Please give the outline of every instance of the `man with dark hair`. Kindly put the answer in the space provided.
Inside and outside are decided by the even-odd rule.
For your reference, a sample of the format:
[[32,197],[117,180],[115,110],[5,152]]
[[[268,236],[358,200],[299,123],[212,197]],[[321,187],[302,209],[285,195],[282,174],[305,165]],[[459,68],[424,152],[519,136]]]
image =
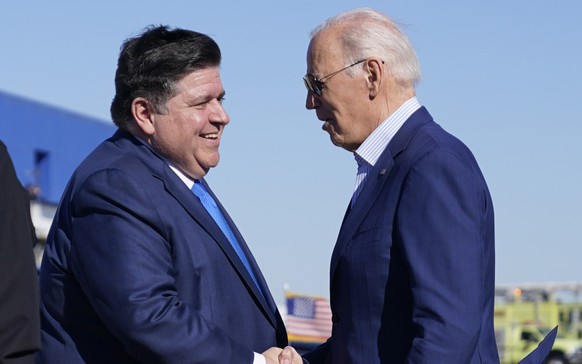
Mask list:
[[33,247],[36,243],[36,237],[30,214],[30,199],[27,191],[20,183],[16,175],[12,161],[4,143],[0,141],[0,363],[34,363],[34,354],[40,347],[40,330],[38,280],[34,258]]
[[66,188],[49,234],[41,269],[42,325],[42,350],[38,360],[44,363],[265,363],[288,362],[301,359],[290,347],[280,354],[287,341],[284,325],[264,278],[241,234],[203,178],[218,162],[221,136],[230,119],[222,105],[225,93],[219,73],[221,54],[218,45],[208,36],[197,32],[160,26],[147,29],[144,33],[125,42],[121,49],[115,81],[116,93],[111,106],[111,115],[119,130],[95,149],[78,167]]

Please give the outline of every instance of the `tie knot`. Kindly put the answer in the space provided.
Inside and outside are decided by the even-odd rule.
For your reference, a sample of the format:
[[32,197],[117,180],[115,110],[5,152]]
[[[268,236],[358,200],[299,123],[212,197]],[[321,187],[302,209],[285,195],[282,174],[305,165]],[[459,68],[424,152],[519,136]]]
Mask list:
[[207,192],[203,185],[198,181],[195,181],[195,182],[191,189],[196,196],[200,198],[205,195],[207,194]]
[[195,181],[195,182],[191,189],[196,196],[198,197],[202,204],[206,207],[210,206],[214,208],[218,208],[217,207],[216,203],[212,197],[208,192],[203,184],[198,181]]
[[356,153],[354,153],[354,157],[358,167],[358,170],[360,170],[368,165],[368,162],[362,157]]

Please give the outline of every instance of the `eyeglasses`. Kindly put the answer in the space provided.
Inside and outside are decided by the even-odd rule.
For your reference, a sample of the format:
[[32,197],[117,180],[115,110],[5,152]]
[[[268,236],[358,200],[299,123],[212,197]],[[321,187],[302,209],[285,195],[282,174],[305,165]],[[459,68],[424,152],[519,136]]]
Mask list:
[[337,74],[349,68],[366,61],[366,59],[362,59],[341,69],[330,74],[326,76],[319,78],[311,74],[306,74],[303,78],[304,83],[306,88],[318,96],[322,96],[322,91],[325,86],[326,81],[327,81]]

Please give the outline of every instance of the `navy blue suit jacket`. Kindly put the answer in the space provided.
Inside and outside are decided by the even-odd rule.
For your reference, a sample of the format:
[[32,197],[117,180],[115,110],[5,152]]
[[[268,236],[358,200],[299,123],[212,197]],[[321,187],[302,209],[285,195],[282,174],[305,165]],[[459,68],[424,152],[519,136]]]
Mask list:
[[285,327],[263,277],[243,238],[221,204],[216,200],[247,256],[264,295],[260,293],[235,251],[214,221],[196,197],[160,157],[148,146],[123,131],[119,132],[96,148],[75,171],[64,193],[49,235],[41,268],[42,324],[42,349],[38,360],[43,363],[247,363],[253,363],[253,351],[260,353],[272,346],[283,346],[287,344]]
[[423,106],[407,120],[391,141],[368,176],[356,202],[346,214],[332,255],[330,277],[330,300],[333,316],[332,337],[325,343],[305,356],[312,363],[416,363],[498,363],[498,358],[493,328],[494,288],[494,223],[493,206],[487,186],[475,159],[467,147],[436,124]]

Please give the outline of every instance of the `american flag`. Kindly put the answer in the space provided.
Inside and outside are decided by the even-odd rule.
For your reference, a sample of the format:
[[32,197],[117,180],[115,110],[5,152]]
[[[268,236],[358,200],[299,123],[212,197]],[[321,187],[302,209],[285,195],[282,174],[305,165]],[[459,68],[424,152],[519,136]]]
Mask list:
[[332,323],[331,319],[332,315],[328,300],[322,297],[303,295],[286,292],[287,309],[286,326],[288,334],[288,338],[290,342],[320,343],[326,341],[331,335]]

